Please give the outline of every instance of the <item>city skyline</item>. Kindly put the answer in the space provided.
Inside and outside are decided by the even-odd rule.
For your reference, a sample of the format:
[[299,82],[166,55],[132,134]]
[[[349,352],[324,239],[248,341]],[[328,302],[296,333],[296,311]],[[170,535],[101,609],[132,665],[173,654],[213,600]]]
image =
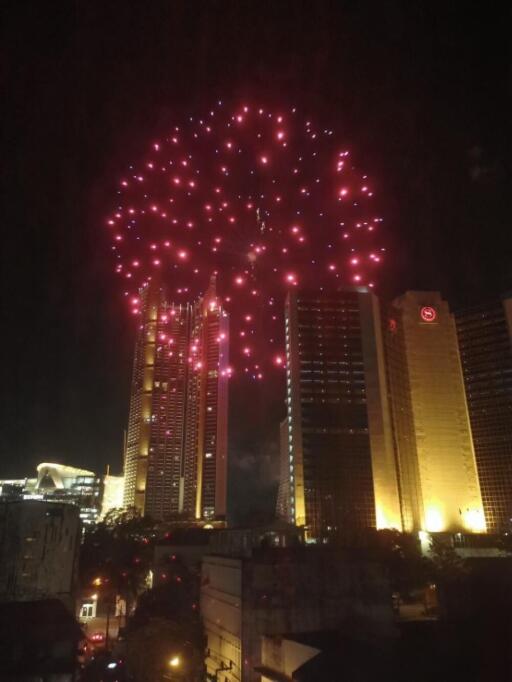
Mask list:
[[0,655],[4,679],[224,682],[375,680],[431,682],[500,682],[512,676],[512,237],[509,6],[476,4],[361,0],[150,0],[74,0],[71,4],[14,0],[5,5],[2,42],[3,156],[1,279],[0,482]]
[[[102,223],[110,201],[112,177],[157,140],[170,121],[207,107],[209,102],[222,97],[274,102],[283,100],[342,131],[353,152],[377,182],[386,229],[388,263],[384,264],[377,293],[388,301],[408,289],[441,290],[454,311],[468,303],[495,298],[512,288],[507,258],[509,199],[506,189],[507,77],[501,46],[506,41],[504,9],[484,16],[476,9],[434,8],[426,4],[402,9],[395,2],[385,8],[364,2],[351,9],[340,7],[326,14],[319,6],[307,17],[289,4],[255,9],[242,16],[231,7],[219,13],[208,9],[201,25],[189,9],[157,3],[144,10],[81,6],[79,23],[72,9],[62,7],[52,16],[36,4],[28,11],[20,5],[9,13],[6,108],[10,133],[7,145],[6,229],[3,267],[6,329],[4,357],[11,358],[14,349],[20,361],[6,363],[2,390],[3,428],[2,453],[5,477],[21,476],[41,461],[67,458],[85,468],[101,472],[109,462],[113,471],[120,471],[135,327],[123,310],[118,286],[110,272],[109,244]],[[249,401],[244,380],[230,385],[234,412],[231,447],[236,456],[232,469],[237,491],[233,504],[242,513],[249,498],[263,502],[268,498],[263,472],[275,458],[275,426],[281,415],[281,405],[274,402],[275,386]],[[271,430],[263,423],[258,403],[265,403]],[[188,33],[203,47],[190,54]],[[88,57],[84,62],[77,56],[86,44]],[[254,447],[255,434],[263,440],[259,450]],[[485,60],[476,46],[485,46]]]
[[[273,465],[280,469],[274,498],[276,516],[305,529],[307,541],[372,527],[412,531],[504,532],[510,527],[509,432],[507,419],[510,396],[509,367],[512,356],[510,296],[454,313],[438,291],[408,291],[391,301],[381,300],[368,287],[338,286],[330,290],[294,288],[283,303],[286,353],[282,366],[286,371],[286,385],[282,385],[283,415],[271,424],[279,455]],[[229,363],[229,321],[216,292],[217,274],[212,274],[207,292],[194,301],[177,305],[169,301],[161,277],[140,289],[138,332],[133,361],[132,390],[124,463],[124,505],[159,521],[233,520],[234,508],[227,502],[229,464],[228,435],[228,380],[233,380],[233,369]],[[7,497],[31,492],[36,479],[5,480]],[[70,468],[63,464],[38,465],[42,467]],[[498,372],[486,373],[490,361]],[[333,413],[328,403],[340,403]],[[351,434],[345,443],[341,434]]]

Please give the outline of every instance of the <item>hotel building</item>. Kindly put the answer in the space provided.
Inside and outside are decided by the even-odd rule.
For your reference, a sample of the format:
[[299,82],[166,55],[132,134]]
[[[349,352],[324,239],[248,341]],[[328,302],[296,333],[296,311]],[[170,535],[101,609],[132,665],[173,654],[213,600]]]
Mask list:
[[387,359],[389,393],[392,412],[397,465],[402,508],[403,528],[407,531],[425,530],[431,532],[485,532],[486,528],[467,406],[454,317],[438,292],[421,292],[409,291],[394,301],[388,310],[384,331]]

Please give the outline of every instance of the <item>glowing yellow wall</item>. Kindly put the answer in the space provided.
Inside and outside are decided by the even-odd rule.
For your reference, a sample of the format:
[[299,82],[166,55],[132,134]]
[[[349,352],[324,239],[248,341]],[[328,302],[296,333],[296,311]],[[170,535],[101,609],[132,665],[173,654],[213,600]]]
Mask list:
[[378,299],[372,293],[360,293],[359,297],[365,377],[368,422],[371,450],[373,483],[375,500],[376,527],[380,529],[391,528],[402,530],[402,524],[392,434],[391,417],[388,402],[387,382],[385,368],[385,359]]
[[302,441],[302,432],[300,426],[300,397],[297,392],[292,393],[292,384],[297,385],[299,381],[300,367],[298,340],[296,332],[297,324],[296,296],[289,294],[286,305],[286,343],[287,365],[287,418],[289,458],[290,501],[290,521],[298,526],[304,526],[306,522],[306,510],[304,490],[304,479]]
[[[403,335],[403,363],[408,375],[410,405],[400,404],[401,396],[391,394],[395,413],[408,408],[411,413],[411,433],[398,429],[396,435],[398,442],[399,468],[417,471],[416,481],[402,479],[403,496],[416,500],[412,523],[415,529],[421,528],[432,532],[461,530],[485,532],[485,523],[468,414],[454,320],[445,301],[435,292],[408,292],[394,302],[397,323]],[[415,484],[419,490],[407,490]],[[403,460],[415,457],[415,462]]]
[[154,372],[156,329],[156,323],[161,295],[158,283],[140,290],[140,295],[143,302],[144,314],[142,320],[142,327],[138,332],[136,351],[132,381],[136,384],[140,381],[143,388],[142,392],[137,391],[132,394],[128,430],[128,439],[125,456],[124,506],[134,506],[143,514],[145,510],[145,496],[147,472],[147,459],[149,448]]

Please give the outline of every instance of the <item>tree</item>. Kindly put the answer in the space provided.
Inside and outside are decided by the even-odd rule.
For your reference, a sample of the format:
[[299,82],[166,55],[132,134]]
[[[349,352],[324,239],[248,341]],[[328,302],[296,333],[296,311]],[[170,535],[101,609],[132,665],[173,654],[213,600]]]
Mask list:
[[376,559],[386,567],[388,574],[392,591],[400,593],[404,598],[408,598],[414,590],[424,587],[429,577],[429,561],[422,555],[417,536],[410,533],[404,533],[392,529],[368,530],[366,535],[365,542],[371,553]]
[[470,607],[470,580],[471,572],[469,564],[458,554],[452,544],[451,538],[440,536],[431,536],[430,543],[430,577],[435,583],[440,607],[444,616],[452,616],[464,614]]
[[108,595],[111,601],[117,593],[125,599],[128,607],[133,604],[140,592],[144,589],[148,572],[152,563],[154,531],[154,523],[147,517],[141,517],[136,509],[113,510],[106,515],[105,519],[87,532],[81,550],[79,568],[80,582],[83,589],[100,587],[103,595]]
[[[190,682],[198,682],[203,679],[203,669],[204,645],[200,648],[194,645],[193,640],[187,639],[183,624],[163,618],[151,617],[142,625],[130,631],[127,636],[127,642],[126,663],[131,676],[137,682],[156,682],[167,679],[186,680]],[[169,662],[176,657],[179,662],[174,672],[169,666]]]
[[467,563],[455,550],[450,540],[441,537],[431,536],[430,542],[431,562],[431,569],[436,579],[445,583],[450,582],[457,581],[469,574],[469,567]]
[[[175,557],[171,557],[163,569],[162,582],[155,587],[143,593],[138,599],[136,611],[130,619],[127,628],[127,640],[129,655],[127,659],[128,669],[137,682],[143,682],[158,679],[160,667],[173,655],[180,655],[180,671],[174,671],[174,675],[179,679],[178,672],[185,679],[191,682],[203,679],[203,669],[204,653],[206,643],[198,607],[199,585],[199,575],[189,569]],[[141,655],[144,662],[136,655],[140,648],[144,650]],[[151,655],[147,656],[146,651],[151,651]]]

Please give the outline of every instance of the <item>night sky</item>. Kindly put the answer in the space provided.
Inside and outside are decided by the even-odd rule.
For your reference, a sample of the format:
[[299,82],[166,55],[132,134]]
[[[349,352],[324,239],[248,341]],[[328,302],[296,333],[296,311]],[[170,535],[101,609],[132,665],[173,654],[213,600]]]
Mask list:
[[[293,105],[335,129],[377,185],[389,255],[380,275],[379,293],[389,297],[410,288],[440,289],[454,307],[512,290],[510,218],[510,101],[509,12],[494,5],[494,12],[462,3],[421,2],[229,1],[122,2],[87,0],[51,3],[12,1],[4,19],[3,136],[2,304],[3,344],[1,455],[0,477],[30,475],[38,461],[51,460],[102,470],[107,463],[120,472],[123,434],[126,423],[135,325],[122,301],[121,288],[114,275],[109,240],[104,221],[120,170],[142,154],[148,143],[190,112],[201,112],[219,98]],[[276,474],[277,430],[283,404],[272,389],[249,397],[233,384],[232,395],[238,404],[231,435],[231,508],[237,519],[272,502],[267,483]]]

